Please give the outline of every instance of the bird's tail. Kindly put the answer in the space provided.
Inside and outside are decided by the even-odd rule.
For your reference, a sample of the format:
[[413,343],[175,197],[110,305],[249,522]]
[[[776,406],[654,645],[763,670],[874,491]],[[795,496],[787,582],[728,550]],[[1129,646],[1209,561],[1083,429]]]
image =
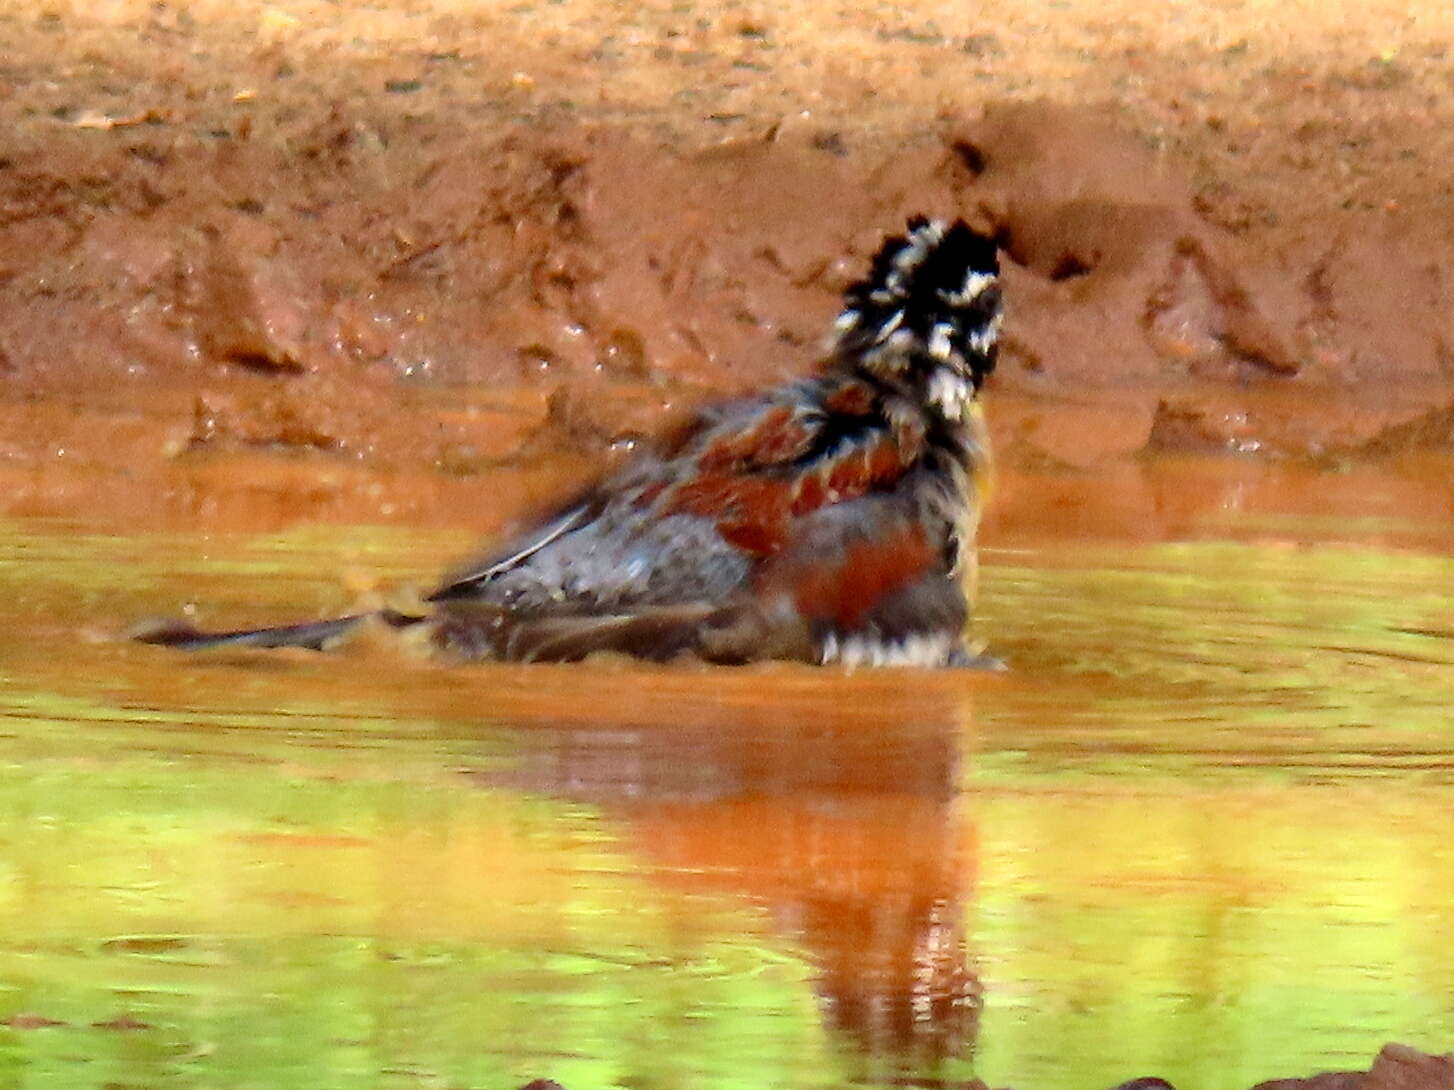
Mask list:
[[977,391],[996,364],[1001,317],[998,248],[994,239],[957,220],[951,224],[916,216],[908,221],[906,234],[888,237],[873,259],[869,275],[847,289],[843,309],[835,324],[835,351],[838,356],[889,380],[963,381]]
[[422,619],[390,610],[380,610],[318,621],[253,629],[218,632],[205,632],[184,621],[171,620],[147,625],[131,633],[131,638],[139,642],[191,651],[219,648],[271,648],[296,647],[322,651],[334,646],[368,620],[376,618],[395,628],[407,627]]

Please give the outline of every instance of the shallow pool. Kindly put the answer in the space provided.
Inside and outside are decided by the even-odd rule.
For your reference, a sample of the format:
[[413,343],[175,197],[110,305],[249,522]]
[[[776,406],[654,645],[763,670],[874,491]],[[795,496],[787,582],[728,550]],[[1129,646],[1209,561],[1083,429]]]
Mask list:
[[[471,544],[462,534],[361,527],[252,535],[115,535],[70,522],[0,522],[0,1086],[512,1087],[545,1076],[569,1088],[936,1086],[973,1076],[1032,1090],[1093,1090],[1144,1073],[1196,1090],[1366,1063],[1388,1038],[1443,1051],[1454,1038],[1454,560],[1441,548],[1343,543],[1338,524],[1287,517],[1198,542],[1005,545],[987,550],[981,627],[1010,674],[835,673],[801,668],[435,667],[383,642],[324,657],[303,652],[184,655],[109,638],[130,620],[197,601],[213,624],[304,617],[349,603],[337,573],[422,581]],[[1425,541],[1454,541],[1454,525],[1432,519]]]

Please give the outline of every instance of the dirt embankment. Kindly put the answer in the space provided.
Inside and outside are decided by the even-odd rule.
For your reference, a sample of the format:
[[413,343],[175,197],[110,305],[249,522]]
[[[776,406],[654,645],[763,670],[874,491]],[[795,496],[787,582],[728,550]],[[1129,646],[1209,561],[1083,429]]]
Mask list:
[[[329,22],[296,5],[238,9],[116,6],[119,16],[37,5],[0,20],[9,45],[0,155],[0,466],[13,512],[59,513],[109,502],[156,519],[196,519],[219,501],[239,518],[378,516],[476,500],[506,506],[631,445],[687,406],[812,368],[841,291],[882,237],[914,212],[966,216],[1003,240],[1011,315],[992,413],[1002,459],[1012,472],[1112,466],[1159,451],[1345,461],[1454,449],[1454,288],[1450,224],[1421,160],[1403,169],[1389,198],[1351,167],[1310,188],[1320,166],[1297,158],[1352,125],[1305,116],[1279,159],[1248,137],[1246,155],[1277,171],[1250,179],[1223,145],[1246,137],[1247,118],[1199,66],[1181,89],[1208,116],[1168,128],[1183,100],[1128,90],[1124,71],[1152,71],[1114,34],[1096,40],[1123,71],[1085,106],[1039,100],[1012,77],[1018,100],[996,93],[995,75],[1029,62],[1023,21],[958,32],[905,5],[840,72],[822,58],[853,21],[824,22],[814,40],[748,8],[677,28],[671,10],[646,7],[631,28],[573,0],[550,41],[530,6],[483,26],[425,3],[407,10],[408,49],[384,49],[396,28],[355,25],[364,9],[344,4]],[[1376,89],[1415,100],[1440,58],[1409,45],[1364,74]],[[919,74],[893,95],[864,89],[865,77],[909,60]],[[822,75],[813,110],[783,111],[803,89],[793,58]],[[1301,76],[1313,92],[1346,91],[1345,66]],[[1078,40],[1063,27],[1040,61],[1063,69]],[[1234,39],[1222,67],[1266,47]],[[1396,162],[1397,129],[1367,156]],[[742,71],[767,73],[758,92],[738,94]],[[1359,132],[1371,132],[1389,105],[1381,98]],[[1071,5],[1071,31],[1088,34],[1084,13]],[[1262,92],[1293,77],[1270,69]],[[1282,102],[1284,126],[1303,115]]]

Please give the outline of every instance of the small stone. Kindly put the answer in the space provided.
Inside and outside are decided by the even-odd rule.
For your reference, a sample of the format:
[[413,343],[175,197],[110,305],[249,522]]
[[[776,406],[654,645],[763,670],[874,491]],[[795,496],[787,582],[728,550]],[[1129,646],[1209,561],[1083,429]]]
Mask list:
[[108,1020],[93,1022],[91,1028],[115,1031],[136,1031],[150,1029],[150,1025],[134,1018],[129,1015],[122,1015]]
[[68,1023],[51,1019],[39,1014],[31,1012],[19,1012],[6,1019],[0,1020],[0,1025],[19,1030],[28,1030],[63,1026]]
[[265,371],[299,372],[308,369],[305,350],[306,333],[312,303],[293,270],[273,258],[251,251],[234,239],[219,239],[212,248],[194,299],[194,326],[203,349],[213,357]]
[[1429,1055],[1409,1046],[1390,1042],[1380,1052],[1362,1085],[1361,1090],[1454,1090],[1454,1055]]

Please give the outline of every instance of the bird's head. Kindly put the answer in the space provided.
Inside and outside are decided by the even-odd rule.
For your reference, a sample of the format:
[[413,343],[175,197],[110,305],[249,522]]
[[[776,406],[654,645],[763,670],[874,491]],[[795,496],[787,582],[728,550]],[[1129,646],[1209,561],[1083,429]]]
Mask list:
[[869,275],[845,291],[844,308],[835,323],[834,355],[840,363],[868,373],[880,381],[914,390],[949,419],[958,419],[996,365],[1001,317],[998,252],[995,241],[958,220],[951,224],[915,217],[909,221],[906,233],[888,238],[874,257]]

